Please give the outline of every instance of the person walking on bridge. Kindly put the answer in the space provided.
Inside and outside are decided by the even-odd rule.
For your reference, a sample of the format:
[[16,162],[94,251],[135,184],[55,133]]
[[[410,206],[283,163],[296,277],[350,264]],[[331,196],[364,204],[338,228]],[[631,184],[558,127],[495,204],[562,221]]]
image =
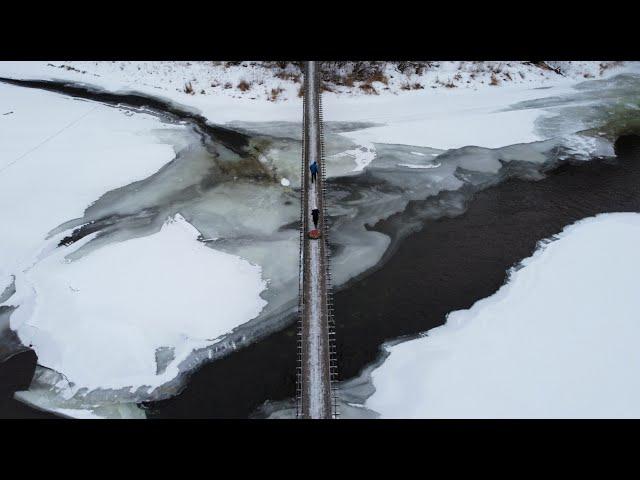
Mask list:
[[311,176],[311,182],[313,183],[315,182],[318,170],[318,166],[315,160],[314,161],[310,166]]
[[314,228],[317,229],[318,227],[319,214],[319,210],[318,208],[314,208],[311,213],[312,213],[312,217],[314,225]]

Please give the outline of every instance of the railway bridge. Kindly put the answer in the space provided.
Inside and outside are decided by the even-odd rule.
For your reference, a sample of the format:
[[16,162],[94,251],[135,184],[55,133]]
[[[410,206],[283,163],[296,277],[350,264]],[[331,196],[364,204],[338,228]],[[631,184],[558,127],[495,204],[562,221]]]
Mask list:
[[[299,290],[298,359],[296,417],[308,419],[323,419],[338,418],[335,385],[337,377],[335,338],[328,246],[328,219],[325,203],[325,184],[326,170],[323,154],[323,144],[320,78],[317,63],[309,60],[304,67],[303,149],[301,175],[300,281]],[[312,211],[318,209],[318,232],[312,232],[314,228]],[[318,167],[317,179],[313,180],[310,168],[315,161]]]

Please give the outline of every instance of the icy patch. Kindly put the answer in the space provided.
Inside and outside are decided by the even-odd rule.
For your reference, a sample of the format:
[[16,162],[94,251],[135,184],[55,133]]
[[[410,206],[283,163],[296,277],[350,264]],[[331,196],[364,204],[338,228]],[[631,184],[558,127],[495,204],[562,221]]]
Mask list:
[[32,384],[29,391],[20,391],[15,393],[14,397],[18,400],[26,404],[39,409],[52,412],[64,417],[80,419],[145,419],[146,415],[143,409],[139,408],[135,403],[121,403],[101,404],[93,403],[83,404],[81,400],[78,401],[74,399],[66,400],[49,387],[41,388],[38,381],[39,373],[38,368],[36,371],[36,387]]
[[376,156],[376,149],[372,142],[366,142],[365,144],[359,145],[356,148],[338,153],[332,156],[332,158],[338,158],[346,156],[353,158],[355,165],[353,172],[360,172],[374,160]]
[[431,164],[427,164],[425,165],[415,164],[399,163],[398,166],[401,166],[414,169],[430,169],[437,168],[441,166],[441,163]]
[[93,413],[89,410],[79,409],[70,409],[60,408],[53,411],[63,416],[78,419],[104,419],[107,417],[102,417]]
[[555,241],[543,244],[536,253],[522,262],[521,268],[512,270],[508,283],[495,294],[474,304],[472,308],[450,313],[446,325],[431,330],[424,337],[385,348],[390,356],[372,374],[375,392],[364,405],[389,418],[640,418],[640,381],[636,367],[640,362],[640,322],[638,318],[640,299],[637,290],[640,259],[636,251],[640,240],[640,213],[613,213],[592,217],[565,228]]
[[408,92],[402,95],[370,97],[364,102],[358,98],[341,98],[331,95],[323,96],[324,118],[329,121],[364,121],[375,122],[383,125],[343,134],[358,145],[386,143],[449,149],[471,145],[492,148],[496,148],[517,143],[533,142],[544,139],[536,132],[535,123],[542,113],[543,109],[522,109],[506,111],[506,107],[521,101],[557,94],[565,94],[572,91],[568,83],[561,86],[555,86],[549,91],[537,91],[525,86],[486,90],[480,94],[471,90],[445,92],[424,90]]
[[575,159],[586,161],[596,157],[607,157],[615,155],[614,148],[612,142],[604,138],[579,134],[574,134],[565,137],[563,145],[566,149],[566,153],[560,156],[560,160],[571,157]]
[[[267,284],[261,277],[261,269],[236,256],[214,250],[197,241],[200,233],[181,216],[168,220],[157,234],[108,245],[72,262],[64,258],[91,239],[91,235],[71,246],[59,248],[36,264],[16,282],[20,307],[11,317],[11,325],[25,345],[32,344],[41,365],[63,374],[69,383],[64,388],[70,396],[80,389],[156,387],[179,375],[178,365],[195,349],[214,344],[216,338],[258,315],[266,303],[260,296]],[[172,347],[172,355],[163,355],[163,365],[157,365],[156,352]]]

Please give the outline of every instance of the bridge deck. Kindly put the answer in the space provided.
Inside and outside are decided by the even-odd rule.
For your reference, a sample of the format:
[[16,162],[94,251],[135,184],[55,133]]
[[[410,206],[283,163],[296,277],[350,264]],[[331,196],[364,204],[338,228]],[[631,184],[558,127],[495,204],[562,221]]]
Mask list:
[[[306,62],[305,70],[304,135],[302,183],[302,226],[301,263],[302,275],[300,311],[301,315],[300,342],[301,366],[300,364],[298,416],[315,419],[332,418],[332,377],[329,318],[327,253],[323,185],[324,168],[322,157],[319,80],[315,62]],[[318,228],[323,234],[318,240],[311,240],[306,234],[313,229],[312,211],[315,207],[320,211]],[[312,183],[309,167],[315,159],[319,167],[316,181]]]

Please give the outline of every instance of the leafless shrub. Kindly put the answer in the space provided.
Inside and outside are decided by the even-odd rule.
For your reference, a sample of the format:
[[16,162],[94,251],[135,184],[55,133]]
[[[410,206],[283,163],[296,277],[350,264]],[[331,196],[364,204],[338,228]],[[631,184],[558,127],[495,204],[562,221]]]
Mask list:
[[388,85],[388,79],[386,75],[380,70],[376,70],[371,74],[370,78],[370,82],[379,82],[385,84],[383,85]]
[[270,94],[269,100],[275,102],[278,98],[281,93],[284,92],[284,89],[280,87],[276,88],[272,88]]
[[622,64],[622,62],[620,61],[611,61],[607,62],[604,62],[599,64],[600,74],[601,75],[608,69],[615,66]]
[[238,83],[237,87],[240,91],[245,92],[251,89],[251,84],[245,80],[243,79]]
[[191,82],[187,82],[184,87],[184,92],[188,94],[192,95],[195,93],[192,85]]
[[367,83],[380,82],[384,84],[388,84],[388,79],[384,72],[390,62],[364,61],[328,61],[322,62],[320,71],[322,80],[326,83],[332,84],[340,86],[353,87],[356,83],[361,82]]
[[358,87],[365,92],[367,94],[373,94],[377,95],[378,93],[377,91],[370,82],[365,82]]
[[275,74],[276,78],[278,78],[282,80],[291,81],[295,83],[299,83],[301,78],[301,74],[299,73],[295,73],[284,71],[282,71]]

